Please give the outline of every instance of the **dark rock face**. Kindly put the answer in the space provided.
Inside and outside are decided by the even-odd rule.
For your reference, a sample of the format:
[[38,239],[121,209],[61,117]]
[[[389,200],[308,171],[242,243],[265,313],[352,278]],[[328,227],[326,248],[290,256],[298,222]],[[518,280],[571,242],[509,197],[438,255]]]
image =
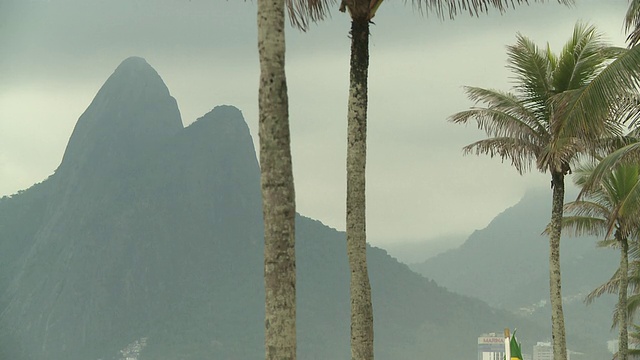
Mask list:
[[[159,76],[142,58],[129,58],[123,62],[100,90],[74,130],[61,165],[52,177],[13,197],[0,199],[0,359],[23,360],[54,360],[121,359],[139,352],[139,359],[167,360],[234,359],[263,359],[264,302],[262,221],[259,168],[251,136],[239,109],[220,105],[185,129],[181,124],[178,108]],[[477,335],[517,321],[481,302],[452,294],[392,259],[382,249],[368,249],[376,324],[376,355],[377,359],[444,358],[468,358],[475,356]],[[297,216],[298,307],[298,349],[300,359],[349,359],[349,277],[344,234],[313,220]],[[541,332],[519,321],[521,328]]]

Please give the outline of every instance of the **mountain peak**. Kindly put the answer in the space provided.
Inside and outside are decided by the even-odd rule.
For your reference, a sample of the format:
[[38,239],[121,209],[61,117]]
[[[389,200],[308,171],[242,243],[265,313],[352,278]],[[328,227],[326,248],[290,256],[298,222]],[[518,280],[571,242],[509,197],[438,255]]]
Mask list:
[[121,62],[117,69],[123,68],[147,68],[153,70],[153,69],[144,58],[137,56],[130,56]]
[[230,139],[236,140],[241,137],[244,140],[248,140],[248,143],[243,143],[242,145],[252,144],[251,137],[248,126],[240,110],[234,106],[228,105],[218,105],[186,128],[190,132],[198,132],[201,134],[195,136],[203,136],[209,132],[202,130],[210,127],[212,132],[211,136],[215,136],[217,142],[225,143]]
[[235,121],[240,121],[244,123],[245,122],[241,111],[237,107],[230,105],[217,105],[209,112],[202,117],[206,117],[214,114],[217,116]]
[[120,64],[100,89],[91,103],[79,119],[74,129],[58,172],[64,172],[70,169],[75,172],[102,174],[126,163],[165,139],[183,130],[182,122],[176,101],[170,94],[166,85],[153,67],[140,57],[129,57]]
[[135,88],[143,86],[156,90],[163,95],[169,95],[169,90],[158,73],[143,57],[132,56],[122,61],[115,70],[112,76],[107,81],[103,87],[105,91],[112,90],[115,86],[107,87],[107,85],[114,82],[121,86],[126,84]]

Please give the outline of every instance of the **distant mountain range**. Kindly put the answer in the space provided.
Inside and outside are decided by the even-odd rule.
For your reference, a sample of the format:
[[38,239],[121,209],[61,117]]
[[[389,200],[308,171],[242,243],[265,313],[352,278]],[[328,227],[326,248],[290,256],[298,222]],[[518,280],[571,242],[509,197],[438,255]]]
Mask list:
[[[517,204],[501,213],[484,229],[476,231],[460,246],[419,263],[411,264],[412,269],[455,292],[480,299],[495,307],[509,310],[542,324],[550,324],[548,257],[548,237],[540,235],[550,221],[551,191],[532,190]],[[608,280],[617,268],[619,257],[617,250],[596,248],[596,238],[563,236],[561,242],[561,260],[562,284],[568,340],[575,336],[590,336],[603,343],[607,339],[617,337],[610,330],[612,313],[617,296],[605,295],[587,307],[584,302],[585,296],[597,286]],[[576,198],[576,191],[568,191],[566,202]]]
[[[220,105],[184,129],[178,107],[159,75],[144,59],[132,57],[122,62],[97,94],[76,125],[59,168],[49,178],[13,196],[0,198],[0,360],[104,360],[134,358],[140,360],[263,359],[264,292],[262,272],[263,252],[259,167],[249,130],[238,108]],[[525,344],[545,336],[549,329],[504,310],[498,310],[477,299],[456,294],[419,275],[378,248],[367,249],[373,292],[377,360],[475,358],[478,335],[517,326]],[[349,278],[344,234],[299,214],[297,218],[298,304],[298,358],[307,360],[349,359]],[[589,354],[585,359],[603,359],[604,347],[589,338],[574,338],[574,348]],[[476,276],[502,278],[489,261]]]

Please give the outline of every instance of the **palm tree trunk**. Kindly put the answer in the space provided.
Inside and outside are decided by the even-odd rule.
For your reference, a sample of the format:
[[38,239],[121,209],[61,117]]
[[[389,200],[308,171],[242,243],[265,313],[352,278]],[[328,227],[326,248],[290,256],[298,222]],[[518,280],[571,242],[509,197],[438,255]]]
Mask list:
[[295,199],[291,160],[287,89],[285,73],[284,0],[258,0],[258,44],[260,60],[259,119],[260,161],[264,225],[265,340],[265,360],[296,360],[296,296],[295,231]]
[[564,200],[564,173],[552,171],[552,204],[551,229],[549,239],[550,251],[549,260],[550,282],[550,295],[553,347],[554,360],[567,360],[565,329],[562,300],[561,283],[560,256],[560,241],[562,224]]
[[367,267],[366,252],[365,181],[366,149],[367,89],[367,82],[369,59],[368,49],[369,31],[369,19],[352,19],[351,39],[350,84],[348,111],[347,181],[346,219],[347,247],[351,277],[350,287],[351,307],[351,354],[352,360],[370,360],[374,358],[373,347],[373,311],[371,297],[371,290]]
[[[618,360],[628,360],[628,326],[627,321],[628,317],[627,300],[628,276],[628,242],[626,238],[620,238],[621,251],[620,264],[620,279],[619,290],[618,313],[619,341]],[[616,237],[620,237],[617,233]]]

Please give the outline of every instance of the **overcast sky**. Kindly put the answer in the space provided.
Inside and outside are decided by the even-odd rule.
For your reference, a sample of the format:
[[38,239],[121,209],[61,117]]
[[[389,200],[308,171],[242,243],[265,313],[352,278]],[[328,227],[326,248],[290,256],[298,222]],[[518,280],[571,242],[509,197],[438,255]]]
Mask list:
[[[375,245],[429,239],[447,235],[465,235],[484,227],[499,213],[517,202],[529,187],[549,188],[549,175],[533,173],[522,176],[498,159],[462,155],[461,147],[485,135],[474,128],[447,123],[447,117],[472,105],[463,94],[462,85],[509,90],[509,73],[505,66],[505,45],[513,44],[518,31],[544,46],[547,42],[558,53],[579,19],[597,26],[614,45],[624,46],[623,20],[628,0],[576,0],[576,6],[568,9],[552,0],[478,18],[462,16],[453,21],[421,16],[402,0],[386,0],[379,9],[371,29],[370,49],[367,190],[368,240]],[[58,167],[75,123],[106,79],[123,59],[132,55],[143,56],[160,74],[178,103],[185,126],[218,105],[227,104],[241,108],[257,145],[257,107],[258,66],[255,1],[226,0],[0,0],[0,195],[9,195],[43,180]],[[346,129],[349,59],[348,16],[335,10],[330,19],[303,33],[289,27],[287,34],[287,67],[297,207],[299,212],[343,231],[344,227]]]

